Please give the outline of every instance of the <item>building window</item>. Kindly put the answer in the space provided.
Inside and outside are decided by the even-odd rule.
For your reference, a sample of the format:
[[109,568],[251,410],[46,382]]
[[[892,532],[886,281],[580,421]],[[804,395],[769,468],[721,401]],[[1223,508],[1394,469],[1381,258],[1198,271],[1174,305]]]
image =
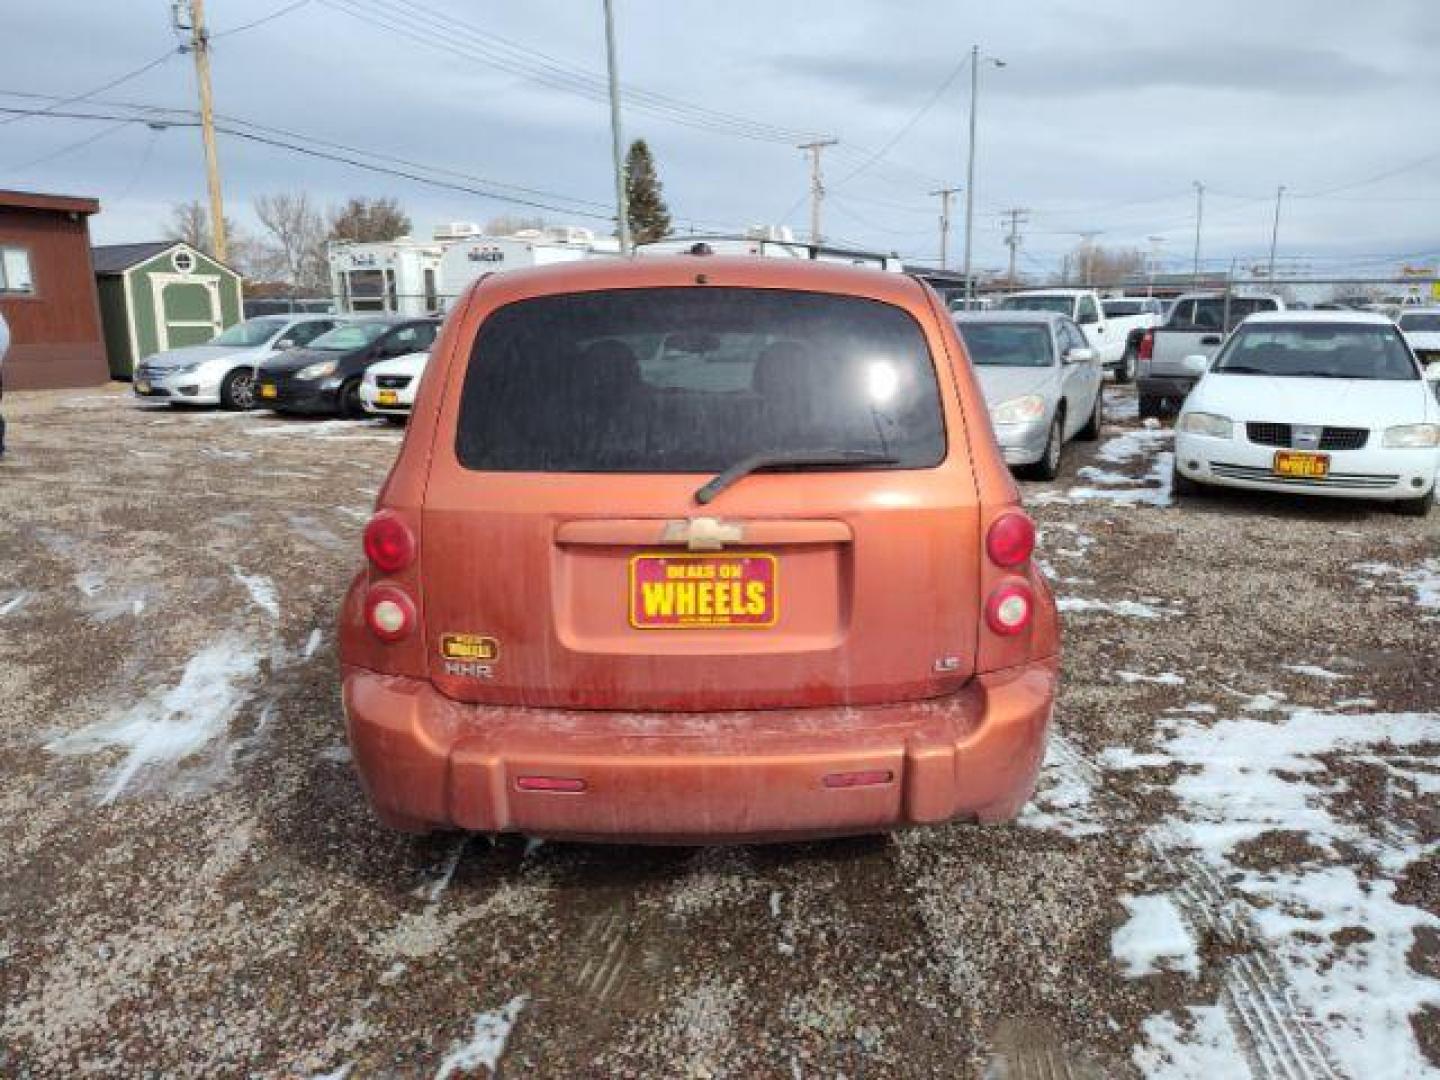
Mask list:
[[29,253],[24,247],[0,246],[0,294],[16,294],[33,295],[35,291]]

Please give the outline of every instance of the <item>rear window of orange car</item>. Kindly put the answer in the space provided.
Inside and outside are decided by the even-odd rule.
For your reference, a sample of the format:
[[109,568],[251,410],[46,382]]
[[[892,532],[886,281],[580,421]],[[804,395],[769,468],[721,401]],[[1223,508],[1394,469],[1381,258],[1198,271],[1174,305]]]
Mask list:
[[456,448],[462,466],[481,471],[716,473],[753,454],[816,451],[856,452],[887,459],[868,468],[929,468],[941,463],[947,447],[935,368],[922,330],[912,316],[892,305],[856,297],[793,291],[712,287],[616,290],[551,296],[508,304],[483,321],[474,344],[460,403]]

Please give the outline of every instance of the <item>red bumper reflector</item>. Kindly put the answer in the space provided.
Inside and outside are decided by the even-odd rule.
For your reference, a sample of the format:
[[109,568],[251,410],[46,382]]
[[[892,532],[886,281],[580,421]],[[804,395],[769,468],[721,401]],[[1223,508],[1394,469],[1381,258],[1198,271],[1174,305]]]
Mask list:
[[519,790],[528,791],[569,793],[579,793],[586,790],[586,784],[583,779],[545,776],[522,776],[517,778],[516,785]]
[[888,784],[895,778],[891,770],[863,770],[861,771],[826,774],[823,779],[824,786],[828,788],[845,788]]

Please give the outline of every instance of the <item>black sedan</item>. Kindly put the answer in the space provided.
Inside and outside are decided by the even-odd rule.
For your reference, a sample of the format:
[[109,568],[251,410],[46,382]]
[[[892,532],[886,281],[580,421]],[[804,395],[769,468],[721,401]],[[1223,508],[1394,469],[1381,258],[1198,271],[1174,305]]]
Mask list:
[[365,369],[379,361],[430,349],[441,323],[435,318],[387,317],[361,319],[343,324],[313,340],[307,347],[290,350],[265,361],[259,369],[255,406],[285,412],[329,414],[353,417],[364,416],[359,390]]

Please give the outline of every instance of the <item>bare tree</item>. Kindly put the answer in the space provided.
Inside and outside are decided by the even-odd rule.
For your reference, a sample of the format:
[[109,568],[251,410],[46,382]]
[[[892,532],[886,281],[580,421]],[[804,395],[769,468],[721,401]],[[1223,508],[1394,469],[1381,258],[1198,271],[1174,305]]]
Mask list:
[[1146,255],[1137,248],[1108,249],[1087,239],[1081,242],[1065,259],[1064,279],[1067,284],[1098,285],[1111,285],[1144,279],[1147,271]]
[[485,225],[485,234],[491,236],[509,236],[525,230],[545,230],[550,223],[541,215],[527,216],[503,214],[490,218]]
[[294,287],[307,289],[323,286],[327,276],[324,252],[326,227],[320,212],[312,205],[307,194],[284,192],[256,197],[253,204],[254,211],[269,236],[269,247],[281,272],[280,276]]
[[[166,237],[179,240],[213,257],[214,251],[210,212],[199,200],[186,201],[170,205],[170,216],[165,228]],[[236,235],[234,222],[227,217],[225,222],[228,237]]]
[[394,197],[369,198],[353,196],[341,207],[331,209],[329,216],[329,240],[334,241],[373,242],[390,241],[409,234],[412,227],[411,220]]

